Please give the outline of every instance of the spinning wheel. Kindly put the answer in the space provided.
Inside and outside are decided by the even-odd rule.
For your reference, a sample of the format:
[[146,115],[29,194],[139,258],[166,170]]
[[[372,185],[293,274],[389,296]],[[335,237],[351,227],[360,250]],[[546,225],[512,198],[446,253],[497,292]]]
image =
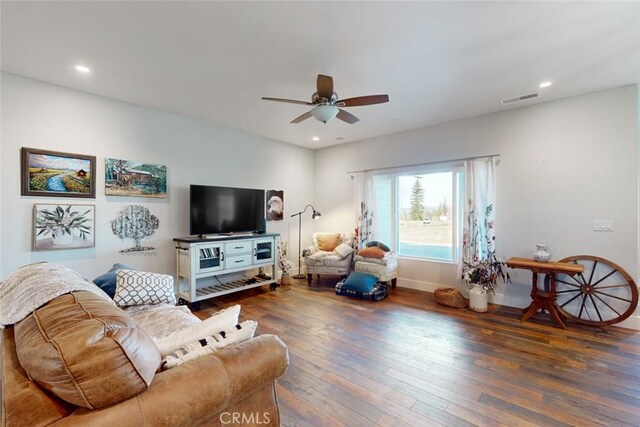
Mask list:
[[563,259],[559,261],[583,265],[585,271],[572,276],[565,274],[556,274],[556,304],[561,314],[577,322],[590,325],[611,325],[622,321],[629,317],[636,309],[638,302],[638,289],[633,279],[626,271],[616,264],[603,258],[587,255],[578,255]]

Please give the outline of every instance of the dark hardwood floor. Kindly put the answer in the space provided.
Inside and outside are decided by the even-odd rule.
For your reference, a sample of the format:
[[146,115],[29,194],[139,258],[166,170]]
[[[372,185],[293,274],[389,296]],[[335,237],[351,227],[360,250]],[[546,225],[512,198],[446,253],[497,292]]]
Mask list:
[[229,295],[205,302],[198,314],[202,319],[227,305],[242,304],[241,318],[258,320],[258,334],[275,333],[288,345],[291,362],[287,372],[278,382],[277,389],[283,426],[379,425],[450,426],[555,426],[559,425],[588,426],[594,425],[625,426],[640,425],[640,332],[611,327],[604,330],[572,324],[565,330],[556,329],[546,315],[538,314],[528,322],[520,323],[520,310],[491,305],[486,314],[447,308],[436,304],[431,293],[395,288],[387,299],[375,303],[334,295],[333,285],[337,278],[327,278],[308,287],[304,280],[271,292],[265,287]]

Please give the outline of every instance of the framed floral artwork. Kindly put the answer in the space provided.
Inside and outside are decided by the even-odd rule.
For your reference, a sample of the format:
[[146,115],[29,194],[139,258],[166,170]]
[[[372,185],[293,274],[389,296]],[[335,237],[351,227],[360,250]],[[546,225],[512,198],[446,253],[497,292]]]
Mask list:
[[33,212],[33,251],[40,251],[88,248],[95,246],[95,206],[79,204],[35,204]]

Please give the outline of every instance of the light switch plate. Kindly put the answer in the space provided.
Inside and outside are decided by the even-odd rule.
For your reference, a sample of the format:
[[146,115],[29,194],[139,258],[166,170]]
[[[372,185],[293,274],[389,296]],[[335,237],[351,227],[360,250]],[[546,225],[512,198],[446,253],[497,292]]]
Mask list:
[[593,231],[613,231],[613,220],[593,220]]

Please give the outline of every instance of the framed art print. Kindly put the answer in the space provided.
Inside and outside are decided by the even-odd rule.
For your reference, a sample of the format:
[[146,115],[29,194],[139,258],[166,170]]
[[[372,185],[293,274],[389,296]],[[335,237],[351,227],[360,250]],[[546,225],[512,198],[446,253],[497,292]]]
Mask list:
[[22,147],[21,179],[22,189],[21,194],[29,196],[66,197],[89,198],[95,198],[95,181],[96,157],[92,156],[43,150]]
[[33,215],[33,251],[73,249],[95,247],[95,206],[78,204],[35,204]]

